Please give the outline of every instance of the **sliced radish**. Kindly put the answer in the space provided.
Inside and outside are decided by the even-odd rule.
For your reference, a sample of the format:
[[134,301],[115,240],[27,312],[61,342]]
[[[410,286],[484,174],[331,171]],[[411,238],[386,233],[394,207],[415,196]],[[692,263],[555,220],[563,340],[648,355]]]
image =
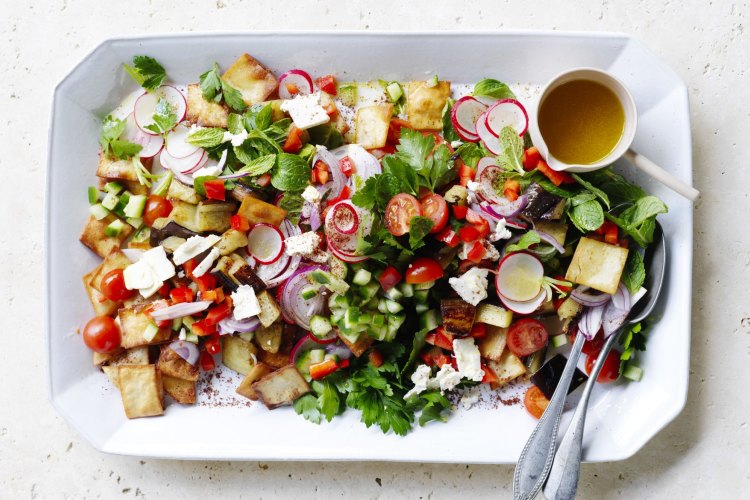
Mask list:
[[173,171],[185,174],[189,174],[197,170],[206,162],[208,158],[207,154],[204,150],[200,149],[185,158],[174,158],[165,148],[160,155],[160,162],[163,167]]
[[359,218],[355,209],[350,204],[340,203],[335,206],[332,210],[332,214],[333,224],[340,233],[345,234],[352,234],[359,228]]
[[189,128],[182,124],[175,127],[166,137],[166,148],[170,155],[175,158],[184,158],[191,155],[197,151],[199,147],[186,142],[190,132]]
[[524,135],[528,127],[528,115],[525,109],[521,103],[514,99],[504,99],[495,103],[488,109],[485,115],[485,123],[488,130],[498,138],[500,133],[504,127],[509,126],[513,128],[520,137]]
[[253,257],[261,264],[270,264],[278,260],[283,253],[284,247],[284,238],[280,230],[276,227],[270,224],[260,223],[253,227],[248,236],[248,252]]
[[342,200],[331,207],[326,215],[325,222],[325,232],[327,239],[328,248],[339,258],[348,262],[360,262],[367,259],[367,256],[357,255],[357,249],[359,226],[352,233],[345,233],[339,230],[334,220],[334,214],[340,205],[345,205],[352,209],[356,213],[363,236],[370,234],[372,223],[372,217],[365,211],[357,208],[350,200]]
[[531,314],[537,310],[542,305],[546,299],[546,294],[545,290],[541,290],[536,297],[528,301],[514,301],[498,294],[501,301],[507,308],[515,313],[525,315]]
[[313,81],[308,73],[299,69],[292,69],[280,76],[279,81],[279,96],[283,99],[290,99],[295,95],[302,94],[304,95],[313,93]]
[[509,227],[514,229],[518,229],[525,230],[529,228],[529,224],[525,222],[518,219],[512,219],[508,218],[510,219],[506,219],[506,227]]
[[489,202],[494,203],[500,198],[496,194],[495,182],[498,175],[501,175],[503,171],[498,165],[492,165],[482,170],[481,174],[477,176],[477,180],[482,188],[477,193],[478,196],[484,200],[491,201]]
[[154,123],[153,116],[160,98],[164,98],[172,107],[177,117],[177,123],[183,121],[186,115],[187,107],[187,103],[185,97],[176,87],[165,85],[160,87],[151,93],[145,92],[135,101],[134,112],[135,121],[144,133],[151,135],[159,135],[156,133],[146,128]]
[[464,96],[456,101],[451,111],[451,121],[457,133],[466,140],[474,142],[478,140],[476,125],[479,116],[487,110],[487,106],[471,96]]
[[121,138],[135,144],[138,144],[142,146],[139,156],[146,159],[153,157],[161,151],[164,143],[163,137],[149,135],[143,132],[137,125],[134,118],[133,112],[125,118],[126,125]]
[[357,263],[362,262],[368,259],[368,256],[359,256],[342,252],[335,245],[329,237],[327,240],[327,247],[330,252],[335,256],[341,260],[345,262],[352,263]]
[[143,91],[140,89],[133,92],[127,96],[123,100],[111,113],[112,116],[117,119],[124,120],[133,112],[135,103],[138,98],[142,95]]
[[499,155],[501,151],[501,146],[498,138],[490,132],[486,125],[486,112],[478,117],[476,125],[477,134],[487,149],[494,155]]
[[521,252],[509,254],[500,261],[495,282],[497,292],[501,299],[506,298],[512,301],[524,302],[533,300],[542,288],[544,273],[543,265],[539,259],[528,253]]

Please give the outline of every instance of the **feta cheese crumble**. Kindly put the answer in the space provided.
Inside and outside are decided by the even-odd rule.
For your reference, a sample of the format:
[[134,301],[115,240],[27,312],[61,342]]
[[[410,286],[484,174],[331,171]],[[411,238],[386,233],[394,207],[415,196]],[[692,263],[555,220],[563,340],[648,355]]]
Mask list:
[[200,236],[193,236],[187,239],[187,241],[174,250],[173,256],[173,260],[176,265],[180,265],[197,256],[209,249],[221,239],[218,235],[209,235],[204,237]]
[[481,357],[480,352],[474,341],[470,336],[466,338],[456,339],[453,342],[453,348],[459,373],[463,377],[480,383],[484,376],[484,372],[481,368]]
[[480,387],[472,387],[467,390],[463,393],[461,398],[460,403],[463,408],[467,410],[474,406],[479,400],[481,391]]
[[453,390],[461,381],[461,374],[449,364],[444,364],[437,373],[435,377],[428,384],[428,388],[433,389],[439,388],[441,392]]
[[321,240],[320,235],[312,231],[310,231],[300,235],[287,238],[284,242],[285,252],[290,256],[299,255],[303,257],[309,257],[313,255],[319,247]]
[[[496,247],[484,239],[480,241],[485,250],[485,254],[482,259],[487,259],[492,261],[496,261],[500,259],[500,254]],[[464,260],[468,258],[468,254],[474,246],[474,242],[470,243],[464,243],[461,250],[458,255],[459,259]]]
[[162,286],[164,281],[175,275],[175,267],[169,260],[163,247],[159,246],[144,252],[139,260],[126,268],[123,273],[126,288],[130,290],[138,290],[144,298],[148,298],[158,291]]
[[215,166],[205,166],[192,173],[192,176],[194,179],[199,177],[206,176],[217,176],[222,173],[222,168]]
[[488,270],[483,268],[475,267],[469,270],[459,277],[453,277],[449,279],[449,284],[458,294],[463,300],[475,306],[488,297],[487,289],[488,287]]
[[224,132],[223,139],[222,137],[222,142],[231,142],[232,146],[237,147],[241,146],[245,141],[248,137],[248,133],[246,130],[242,130],[239,134],[233,134],[228,131]]
[[241,285],[236,291],[231,294],[234,306],[233,315],[236,320],[241,320],[256,316],[260,313],[260,308],[254,289],[249,285]]
[[419,394],[427,389],[431,374],[431,369],[429,366],[422,364],[417,367],[411,376],[411,380],[414,385],[414,387],[404,395],[404,399],[408,399],[413,396]]
[[289,113],[295,126],[300,129],[306,129],[329,122],[330,118],[320,103],[321,92],[316,92],[308,95],[297,95],[292,99],[283,101],[281,105],[281,110]]
[[495,242],[500,240],[509,239],[512,237],[512,233],[506,228],[506,219],[502,219],[498,221],[494,230],[488,237],[491,242]]
[[301,195],[303,199],[311,203],[316,204],[320,202],[322,198],[320,193],[313,185],[308,185],[306,189],[303,191]]
[[218,249],[213,248],[205,258],[197,265],[193,271],[193,277],[200,277],[204,275],[211,267],[216,260],[220,257],[220,253]]

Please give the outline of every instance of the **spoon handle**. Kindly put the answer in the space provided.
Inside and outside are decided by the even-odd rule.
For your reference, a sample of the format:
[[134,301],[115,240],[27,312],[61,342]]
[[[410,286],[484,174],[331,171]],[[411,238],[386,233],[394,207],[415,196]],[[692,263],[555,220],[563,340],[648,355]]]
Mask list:
[[560,446],[555,455],[547,483],[544,489],[544,495],[549,500],[571,500],[575,498],[579,478],[582,449],[582,440],[589,398],[596,380],[613,345],[621,332],[618,328],[607,340],[602,348],[585,387],[568,429],[562,439]]
[[698,190],[675,177],[646,157],[630,149],[623,153],[625,157],[639,169],[687,199],[694,202],[701,194]]
[[541,489],[549,473],[556,448],[558,430],[566,396],[581,352],[584,341],[584,335],[576,335],[568,360],[548,406],[528,440],[520,456],[515,470],[513,487],[515,500],[532,500]]

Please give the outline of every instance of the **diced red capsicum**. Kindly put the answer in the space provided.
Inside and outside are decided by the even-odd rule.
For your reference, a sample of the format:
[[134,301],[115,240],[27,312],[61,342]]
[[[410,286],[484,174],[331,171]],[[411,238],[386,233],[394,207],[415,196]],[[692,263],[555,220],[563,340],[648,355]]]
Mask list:
[[193,333],[199,336],[207,336],[212,334],[217,331],[216,324],[210,324],[204,319],[202,319],[193,323],[192,328]]
[[452,205],[451,209],[455,218],[459,220],[461,220],[465,219],[467,214],[468,208],[467,206],[459,205]]
[[537,167],[538,163],[541,159],[541,155],[539,151],[536,147],[532,146],[524,151],[522,157],[522,161],[524,170],[529,171],[533,170]]
[[173,304],[188,302],[192,302],[194,298],[194,294],[193,290],[187,287],[180,287],[170,290],[170,296]]
[[486,250],[484,246],[480,241],[475,241],[467,254],[467,259],[473,262],[477,263],[481,261],[484,257],[486,253]]
[[481,369],[485,372],[481,383],[488,384],[499,383],[499,378],[492,368],[484,364],[481,364]]
[[215,369],[216,365],[215,361],[211,355],[207,351],[203,350],[200,355],[200,366],[203,371],[210,371]]
[[230,224],[232,228],[237,231],[244,232],[248,232],[250,228],[249,220],[243,216],[239,214],[234,214],[230,219]]
[[339,363],[334,359],[329,359],[322,362],[311,365],[309,369],[310,371],[310,375],[313,380],[319,380],[330,374],[334,372],[340,368]]
[[435,235],[436,239],[444,243],[449,247],[453,248],[457,246],[460,241],[458,235],[450,227],[446,227]]
[[483,238],[489,235],[491,231],[490,226],[488,221],[478,213],[476,211],[469,209],[466,215],[466,221],[476,228],[479,233],[479,237]]
[[510,201],[515,201],[519,198],[520,194],[520,182],[514,179],[506,179],[503,189],[503,193],[504,197]]
[[221,350],[220,338],[218,333],[213,333],[210,337],[205,343],[206,352],[212,355],[218,354]]
[[428,334],[425,338],[426,343],[451,351],[453,350],[453,337],[450,333],[446,332],[443,327],[438,327],[435,331]]
[[353,162],[349,156],[344,156],[339,162],[339,167],[341,171],[344,175],[348,177],[355,173],[356,173],[356,168]]
[[211,273],[206,273],[199,277],[194,277],[193,280],[198,287],[200,292],[204,293],[217,287],[217,280]]
[[476,174],[476,170],[468,166],[462,161],[459,160],[459,177],[460,185],[466,187],[470,181],[474,180]]
[[566,172],[559,172],[552,169],[545,161],[540,159],[537,164],[537,169],[548,178],[551,182],[557,186],[559,186],[562,184],[569,184],[577,182],[572,176]]
[[369,354],[369,361],[374,367],[379,368],[383,363],[383,358],[381,353],[376,349],[372,349]]
[[596,234],[602,235],[605,242],[614,245],[619,245],[619,231],[617,225],[611,221],[605,219],[605,222],[596,230]]
[[284,152],[295,154],[299,152],[302,148],[302,135],[303,131],[295,127],[292,127],[286,140],[282,148]]
[[396,268],[392,266],[388,266],[382,273],[379,278],[379,282],[384,291],[388,291],[392,288],[402,280],[402,275]]
[[212,325],[216,325],[221,321],[229,316],[231,312],[230,306],[225,302],[213,307],[209,309],[207,314],[204,320],[207,324]]
[[321,77],[316,80],[317,85],[320,90],[332,95],[337,95],[337,85],[336,78],[332,75],[329,74]]
[[331,206],[341,201],[349,199],[351,196],[351,190],[347,184],[342,190],[339,196],[333,199],[327,200],[326,205]]
[[487,332],[485,323],[481,323],[477,322],[472,327],[470,334],[471,337],[477,339],[484,338]]
[[224,180],[220,179],[213,179],[211,180],[206,180],[204,183],[204,189],[206,194],[206,198],[214,200],[225,201],[226,197],[226,192],[224,182]]
[[475,241],[480,238],[480,233],[474,226],[467,225],[459,229],[459,237],[463,242],[468,243]]

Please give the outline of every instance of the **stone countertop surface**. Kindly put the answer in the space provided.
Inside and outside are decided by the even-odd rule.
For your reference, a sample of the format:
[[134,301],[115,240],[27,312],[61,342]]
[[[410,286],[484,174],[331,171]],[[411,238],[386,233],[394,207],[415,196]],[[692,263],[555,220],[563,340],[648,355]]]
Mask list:
[[750,81],[745,69],[750,53],[750,36],[744,33],[750,12],[747,2],[582,0],[577,2],[476,0],[468,3],[439,0],[401,2],[396,0],[336,2],[329,0],[299,2],[219,0],[167,2],[145,1],[116,2],[60,0],[0,1],[0,169],[6,182],[0,204],[0,295],[3,348],[0,397],[0,499],[97,498],[370,498],[510,498],[513,467],[385,463],[324,463],[192,462],[149,460],[101,454],[92,448],[54,411],[47,399],[42,317],[43,212],[47,124],[53,85],[85,54],[105,37],[127,34],[199,30],[308,29],[405,30],[537,29],[622,31],[638,36],[687,83],[691,102],[696,187],[704,194],[695,206],[695,251],[692,350],[689,397],[685,410],[631,459],[616,463],[584,465],[579,498],[596,499],[623,498],[738,498],[750,495],[749,440],[750,334],[750,232],[748,226],[750,177],[747,164],[750,153]]

